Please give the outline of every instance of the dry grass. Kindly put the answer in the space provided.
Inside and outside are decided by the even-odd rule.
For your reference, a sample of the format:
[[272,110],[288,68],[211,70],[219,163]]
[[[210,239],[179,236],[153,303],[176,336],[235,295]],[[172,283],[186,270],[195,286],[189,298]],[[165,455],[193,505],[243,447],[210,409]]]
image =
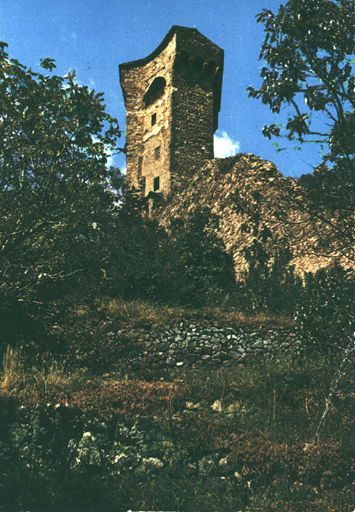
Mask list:
[[[207,321],[218,322],[238,327],[239,326],[282,328],[292,328],[295,324],[291,318],[264,312],[262,313],[248,314],[237,311],[231,307],[219,308],[221,307],[204,307],[196,309],[150,303],[145,301],[124,301],[121,299],[110,300],[102,301],[97,308],[98,313],[134,326],[145,325],[147,324],[153,327],[185,320]],[[74,313],[80,318],[92,316],[94,312],[84,306],[78,306]]]
[[[123,491],[114,479],[103,494],[114,503],[118,493],[126,508],[157,509],[189,510],[193,512],[208,510],[231,512],[243,504],[249,504],[250,508],[270,512],[336,512],[351,511],[341,503],[349,504],[353,493],[352,484],[355,480],[355,448],[353,438],[353,418],[355,407],[353,396],[354,380],[351,375],[346,376],[333,400],[321,441],[309,451],[304,450],[311,441],[323,410],[335,366],[325,359],[297,362],[290,360],[230,368],[163,371],[146,371],[147,375],[92,374],[85,369],[69,372],[55,362],[47,363],[46,368],[26,368],[22,352],[9,348],[5,354],[0,381],[1,396],[23,404],[60,403],[77,408],[86,414],[104,418],[114,415],[122,419],[139,418],[168,424],[177,439],[176,450],[182,449],[199,458],[210,450],[222,453],[236,476],[224,482],[225,488],[216,480],[205,481],[201,478],[172,480],[163,475],[147,482],[126,481]],[[83,481],[79,481],[68,498],[74,500],[76,489],[79,485],[88,492],[86,476]],[[167,488],[175,493],[168,503],[161,500]],[[217,399],[225,408],[219,413],[211,407]],[[235,415],[226,414],[227,406],[234,405]],[[46,477],[51,488],[56,489],[57,482]],[[60,486],[55,490],[57,501],[63,493]],[[187,407],[188,402],[193,404],[200,403],[200,408]],[[134,496],[134,502],[127,499],[132,492]]]

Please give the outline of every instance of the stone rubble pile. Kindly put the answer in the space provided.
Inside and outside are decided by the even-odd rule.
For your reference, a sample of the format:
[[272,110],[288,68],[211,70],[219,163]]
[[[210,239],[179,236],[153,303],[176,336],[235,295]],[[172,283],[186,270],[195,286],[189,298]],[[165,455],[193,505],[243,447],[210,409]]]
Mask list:
[[44,468],[64,468],[75,471],[84,472],[90,470],[104,470],[106,474],[118,475],[130,474],[140,476],[164,471],[173,476],[215,476],[220,477],[233,476],[236,470],[220,451],[206,446],[206,453],[197,455],[189,453],[184,443],[176,437],[176,432],[171,432],[171,427],[160,424],[146,425],[141,418],[128,423],[114,418],[104,420],[93,418],[88,420],[80,411],[65,406],[47,404],[33,408],[23,406],[17,409],[11,419],[11,427],[3,438],[2,450],[5,457],[15,451],[28,468],[40,471]]

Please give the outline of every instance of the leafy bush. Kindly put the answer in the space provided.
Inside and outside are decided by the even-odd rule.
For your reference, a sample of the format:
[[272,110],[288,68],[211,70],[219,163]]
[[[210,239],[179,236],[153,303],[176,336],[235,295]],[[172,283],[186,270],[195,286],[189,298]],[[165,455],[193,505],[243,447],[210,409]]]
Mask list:
[[237,303],[238,307],[244,311],[253,312],[267,311],[276,314],[293,315],[295,309],[297,298],[302,288],[302,280],[294,273],[294,268],[290,263],[292,256],[291,252],[288,246],[287,241],[283,240],[276,241],[270,240],[266,243],[261,239],[255,238],[251,246],[244,250],[244,255],[248,265],[248,270],[245,272],[244,277],[238,284],[238,292]]
[[308,349],[314,349],[318,351],[332,352],[347,348],[354,343],[355,319],[355,276],[338,265],[334,265],[320,270],[315,274],[306,274],[303,292],[300,297],[295,316],[297,327],[300,331]]
[[106,291],[112,296],[118,295],[126,299],[141,299],[161,303],[195,306],[221,302],[234,286],[234,270],[232,257],[226,253],[224,245],[217,232],[218,221],[209,210],[198,212],[186,221],[178,219],[171,225],[168,231],[159,226],[156,220],[148,217],[142,213],[143,206],[137,196],[128,192],[117,218],[116,230],[111,239],[108,270],[108,287]]
[[103,95],[78,84],[73,72],[63,77],[52,74],[55,63],[51,58],[41,59],[42,72],[34,72],[10,57],[6,50],[7,44],[0,41],[0,107],[1,129],[0,191],[0,320],[3,328],[0,337],[0,356],[8,344],[15,345],[46,344],[47,315],[51,314],[53,305],[58,298],[90,281],[92,289],[100,280],[102,273],[100,264],[108,233],[112,230],[113,215],[120,195],[116,189],[122,185],[119,171],[107,165],[109,152],[114,150],[120,133],[117,121],[106,112]]
[[164,297],[169,300],[174,300],[180,304],[196,306],[219,304],[229,294],[234,290],[235,283],[233,259],[231,255],[226,252],[223,242],[218,233],[218,218],[212,214],[209,209],[195,212],[185,223],[177,219],[172,226],[168,246],[168,259],[164,259],[165,264],[162,274],[164,283],[162,291]]

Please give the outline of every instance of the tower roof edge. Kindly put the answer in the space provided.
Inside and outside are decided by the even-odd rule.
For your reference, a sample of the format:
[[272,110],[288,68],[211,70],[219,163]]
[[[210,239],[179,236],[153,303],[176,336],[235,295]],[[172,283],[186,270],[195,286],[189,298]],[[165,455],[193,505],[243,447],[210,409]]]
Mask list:
[[119,67],[119,71],[129,69],[146,65],[148,63],[159,55],[165,48],[169,43],[175,34],[184,33],[188,33],[195,34],[206,39],[210,44],[214,46],[220,50],[224,53],[222,49],[220,48],[197,30],[196,28],[185,27],[177,25],[173,25],[160,44],[151,54],[144,58],[129,62],[120,64]]

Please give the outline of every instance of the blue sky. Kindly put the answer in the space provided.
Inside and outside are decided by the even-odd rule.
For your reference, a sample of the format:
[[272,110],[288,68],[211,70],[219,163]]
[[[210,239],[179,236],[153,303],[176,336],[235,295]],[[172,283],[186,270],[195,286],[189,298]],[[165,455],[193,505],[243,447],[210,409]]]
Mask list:
[[[259,75],[262,64],[258,59],[261,45],[264,37],[262,25],[256,23],[255,15],[265,8],[276,12],[282,2],[274,0],[46,0],[0,0],[0,38],[9,44],[8,52],[23,64],[35,69],[41,58],[48,57],[55,59],[57,66],[56,74],[65,75],[69,69],[76,70],[78,81],[93,88],[98,92],[104,92],[108,112],[119,120],[121,129],[125,131],[125,110],[119,82],[118,64],[145,57],[156,48],[173,25],[179,25],[196,28],[225,51],[225,61],[221,108],[216,146],[220,156],[238,152],[252,153],[275,163],[284,175],[295,176],[309,172],[320,159],[317,148],[310,145],[297,152],[290,144],[287,150],[277,153],[275,148],[261,133],[262,126],[279,121],[260,101],[249,99],[245,89],[250,85],[255,87],[261,84]],[[123,154],[114,158],[114,164],[124,169],[125,161]]]

